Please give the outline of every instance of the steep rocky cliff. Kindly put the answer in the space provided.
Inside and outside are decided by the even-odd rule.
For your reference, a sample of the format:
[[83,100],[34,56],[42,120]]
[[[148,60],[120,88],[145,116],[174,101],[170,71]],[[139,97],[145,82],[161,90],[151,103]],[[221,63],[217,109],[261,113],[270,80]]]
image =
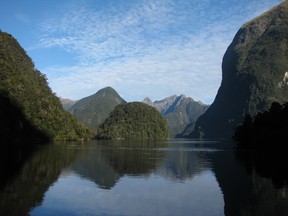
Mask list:
[[288,2],[287,0],[258,17],[243,25],[237,33],[227,50],[223,58],[222,67],[222,82],[214,101],[204,115],[199,118],[196,124],[195,129],[191,136],[194,137],[217,138],[230,138],[234,132],[234,128],[240,124],[247,113],[253,116],[262,111],[269,109],[272,102],[285,103],[288,99],[288,86],[287,84],[288,68]]

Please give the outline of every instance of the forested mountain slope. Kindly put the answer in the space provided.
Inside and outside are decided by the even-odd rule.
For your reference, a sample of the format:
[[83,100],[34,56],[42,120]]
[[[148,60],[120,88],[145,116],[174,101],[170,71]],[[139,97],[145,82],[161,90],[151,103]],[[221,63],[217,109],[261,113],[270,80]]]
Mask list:
[[84,98],[78,101],[68,109],[70,113],[71,113],[82,123],[88,126],[94,127],[94,128],[98,126],[105,121],[105,120],[114,109],[117,105],[126,103],[126,101],[120,97],[120,95],[111,87],[107,87],[100,90],[94,94],[90,96]]
[[96,138],[105,139],[166,139],[170,136],[169,135],[167,124],[165,120],[161,115],[155,108],[143,103],[139,102],[131,102],[133,103],[121,104],[116,106],[104,123],[100,125],[98,134]]
[[[89,130],[85,127],[79,124],[74,117],[63,109],[59,99],[51,90],[47,83],[46,76],[36,69],[31,59],[13,36],[4,32],[0,32],[0,94],[5,95],[12,105],[16,107],[22,112],[25,119],[34,127],[43,133],[50,139],[56,140],[77,139],[83,138],[89,135]],[[3,127],[8,123],[5,121],[0,121]],[[18,124],[22,125],[22,121],[20,118]]]

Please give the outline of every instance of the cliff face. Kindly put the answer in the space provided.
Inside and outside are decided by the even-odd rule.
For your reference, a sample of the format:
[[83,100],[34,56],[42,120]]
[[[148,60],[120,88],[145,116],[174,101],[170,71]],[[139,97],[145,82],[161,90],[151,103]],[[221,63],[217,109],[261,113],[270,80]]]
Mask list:
[[222,67],[222,82],[214,101],[206,112],[197,121],[194,132],[190,135],[193,137],[218,138],[231,138],[234,132],[234,128],[242,122],[246,114],[255,115],[259,112],[269,109],[272,102],[276,102],[283,103],[288,101],[288,87],[287,83],[288,69],[288,2],[287,0],[282,3],[242,26],[235,36],[232,42],[228,48],[223,58]]

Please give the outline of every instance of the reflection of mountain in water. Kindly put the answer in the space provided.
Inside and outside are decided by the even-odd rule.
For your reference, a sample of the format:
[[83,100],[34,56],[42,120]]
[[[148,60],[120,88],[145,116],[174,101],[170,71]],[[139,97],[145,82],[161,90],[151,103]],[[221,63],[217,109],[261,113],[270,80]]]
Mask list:
[[184,181],[192,178],[197,175],[201,174],[203,171],[208,170],[211,166],[207,157],[207,152],[198,151],[192,148],[182,147],[173,146],[169,147],[173,150],[166,151],[164,160],[162,160],[157,169],[159,174],[163,176],[172,180],[177,180]]
[[50,185],[54,183],[58,178],[61,172],[61,170],[75,159],[75,151],[71,150],[67,151],[66,145],[46,145],[48,146],[43,146],[31,156],[26,163],[22,165],[20,172],[12,178],[10,180],[5,186],[0,188],[0,215],[28,215],[28,214],[32,207],[39,205],[43,200],[44,193],[46,192]]
[[149,141],[143,141],[110,141],[106,144],[99,141],[94,147],[83,151],[81,156],[71,165],[71,169],[82,176],[96,183],[100,188],[111,189],[121,177],[126,175],[133,176],[139,176],[148,175],[151,173],[156,173],[170,179],[183,181],[189,179],[205,170],[209,168],[210,164],[208,163],[204,152],[198,152],[186,146],[180,147],[179,145],[171,146],[170,143],[168,147],[166,143],[157,143]]
[[[235,216],[288,216],[288,195],[287,184],[280,187],[275,182],[275,178],[282,182],[286,182],[279,176],[287,175],[287,159],[286,159],[280,155],[272,155],[270,151],[269,154],[259,156],[259,152],[252,152],[256,155],[261,157],[259,158],[251,158],[251,153],[247,152],[236,152],[232,151],[228,152],[224,151],[212,155],[213,167],[214,172],[219,185],[223,192],[225,205],[225,215],[228,216],[232,215]],[[272,163],[277,158],[281,158],[282,162],[278,163]],[[265,173],[258,172],[261,170],[265,170]],[[279,165],[282,166],[281,170],[278,169]],[[269,171],[274,170],[274,174]],[[278,176],[274,176],[276,172]]]
[[111,189],[124,175],[139,176],[147,176],[151,173],[157,174],[174,181],[186,181],[198,175],[203,171],[213,169],[216,178],[223,193],[225,205],[225,216],[288,216],[288,177],[287,158],[285,153],[274,152],[247,152],[236,152],[232,150],[215,152],[201,147],[197,149],[193,144],[173,143],[125,142],[99,141],[95,144],[87,145],[48,145],[35,152],[22,166],[16,176],[0,188],[0,215],[27,215],[32,208],[42,203],[45,192],[59,177],[60,173],[69,175],[69,169],[88,179],[93,181],[102,188]]
[[116,183],[120,177],[120,174],[114,170],[114,169],[108,162],[107,164],[107,160],[105,157],[104,158],[102,153],[103,149],[102,147],[96,147],[92,149],[86,149],[69,168],[76,172],[83,177],[87,178],[92,181],[96,183],[100,188],[107,189],[111,189]]
[[71,165],[71,169],[83,177],[85,177],[94,182],[101,188],[106,189],[110,189],[114,186],[121,176],[128,175],[135,176],[148,175],[156,169],[156,161],[162,158],[162,152],[151,150],[150,147],[155,144],[148,141],[104,141],[97,141],[98,145],[93,145],[93,149],[84,149],[80,157]]

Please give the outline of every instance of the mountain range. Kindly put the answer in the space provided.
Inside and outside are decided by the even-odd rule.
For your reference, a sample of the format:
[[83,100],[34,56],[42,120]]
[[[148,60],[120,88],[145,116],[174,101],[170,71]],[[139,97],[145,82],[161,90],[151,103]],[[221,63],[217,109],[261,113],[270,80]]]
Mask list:
[[204,104],[201,102],[193,100],[191,97],[187,97],[183,94],[179,96],[175,95],[165,98],[162,100],[157,100],[153,102],[150,98],[146,97],[143,102],[147,104],[156,108],[168,122],[169,131],[172,137],[184,137],[188,135],[193,131],[196,120],[206,111],[209,106]]
[[242,123],[246,115],[254,116],[258,113],[268,110],[273,102],[281,104],[288,101],[288,41],[287,37],[288,33],[288,1],[286,0],[273,8],[243,25],[236,34],[232,42],[227,49],[224,55],[222,63],[222,82],[214,101],[205,113],[196,122],[195,129],[190,137],[222,138],[226,138],[230,139],[234,133],[234,129]]
[[[167,121],[169,130],[171,137],[183,137],[189,135],[193,131],[194,125],[199,116],[200,116],[206,111],[209,106],[197,101],[194,101],[191,97],[187,97],[184,95],[176,96],[178,95],[174,95],[161,100],[157,100],[152,102],[150,98],[146,97],[142,102],[156,108]],[[100,90],[92,95],[79,100],[80,101],[75,101],[67,99],[61,99],[62,106],[72,114],[82,123],[88,126],[96,128],[106,120],[117,105],[128,103],[111,87],[107,87]]]
[[[187,134],[194,138],[231,138],[238,127],[248,115],[254,117],[259,113],[267,111],[275,102],[281,105],[288,101],[288,1],[286,0],[275,7],[243,25],[239,30],[223,56],[222,67],[222,81],[214,102],[209,106],[203,104],[183,95],[169,97],[162,100],[153,102],[147,97],[144,102],[156,108],[168,122],[169,129],[172,136],[183,136]],[[55,140],[63,140],[80,139],[91,136],[90,128],[83,126],[97,127],[103,123],[117,106],[128,103],[112,88],[108,87],[100,90],[95,94],[75,102],[58,99],[48,85],[45,75],[36,69],[31,59],[13,36],[0,31],[0,98],[2,106],[0,110],[0,117],[1,139],[8,140],[14,135],[21,139],[27,134],[33,135],[35,130],[40,137]],[[136,110],[140,110],[141,106],[136,105]],[[8,116],[14,116],[10,122]],[[70,112],[64,111],[63,106]]]

